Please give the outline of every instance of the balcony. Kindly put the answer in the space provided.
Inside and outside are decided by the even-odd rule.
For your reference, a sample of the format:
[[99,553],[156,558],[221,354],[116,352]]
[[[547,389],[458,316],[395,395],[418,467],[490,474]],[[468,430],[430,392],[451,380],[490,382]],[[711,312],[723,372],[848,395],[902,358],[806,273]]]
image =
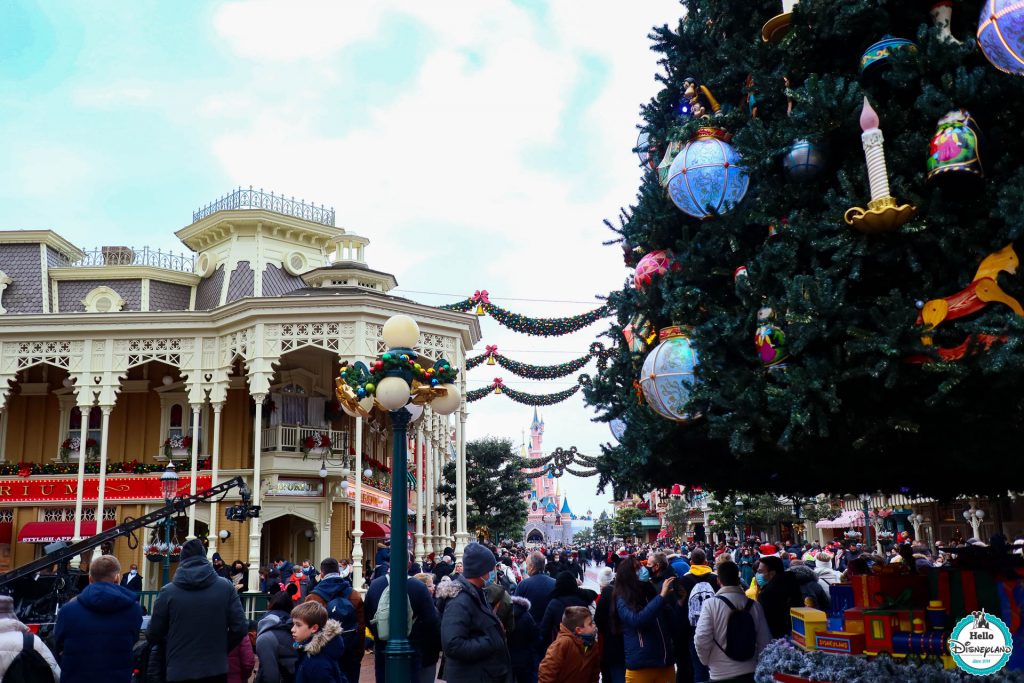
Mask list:
[[308,426],[292,425],[280,425],[263,429],[261,433],[261,450],[265,452],[277,452],[285,454],[297,454],[300,458],[303,456],[302,447],[303,442],[309,437],[321,434],[326,434],[330,440],[332,453],[348,455],[350,445],[350,435],[348,431],[332,430]]
[[84,257],[74,261],[67,260],[62,255],[62,267],[81,267],[86,268],[110,266],[144,266],[188,273],[194,273],[194,255],[153,249],[149,247],[109,246],[105,246],[83,251]]
[[335,226],[335,209],[308,203],[272,193],[266,193],[261,189],[255,190],[250,186],[246,189],[240,187],[217,200],[193,212],[193,224],[219,211],[228,210],[261,209],[329,226]]

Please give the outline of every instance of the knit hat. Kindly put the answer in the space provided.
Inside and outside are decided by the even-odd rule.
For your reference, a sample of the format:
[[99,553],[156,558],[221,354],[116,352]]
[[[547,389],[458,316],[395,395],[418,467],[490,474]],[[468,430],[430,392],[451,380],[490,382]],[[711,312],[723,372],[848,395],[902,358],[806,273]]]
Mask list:
[[201,540],[197,539],[191,539],[185,543],[182,547],[180,555],[180,560],[183,561],[198,556],[205,557],[206,550]]
[[472,542],[466,546],[463,555],[463,574],[467,579],[478,578],[486,576],[494,569],[497,563],[493,552],[481,544],[476,542]]
[[220,552],[214,552],[211,558],[212,561],[223,561],[222,556],[218,553]]

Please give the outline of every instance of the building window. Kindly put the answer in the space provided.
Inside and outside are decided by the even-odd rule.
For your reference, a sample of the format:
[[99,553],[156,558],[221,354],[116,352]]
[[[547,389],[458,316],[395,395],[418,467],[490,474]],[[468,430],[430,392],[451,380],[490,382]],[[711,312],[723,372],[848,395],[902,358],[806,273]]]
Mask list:
[[[71,507],[64,507],[60,508],[43,508],[42,521],[49,522],[73,522],[75,519],[75,508]],[[96,509],[94,505],[93,507],[83,508],[82,520],[94,521]],[[103,520],[115,520],[115,508],[111,507],[104,507]],[[0,522],[4,521],[0,518]]]
[[[99,444],[102,432],[101,425],[102,413],[100,407],[92,406],[89,412],[87,431],[87,439],[92,439]],[[69,436],[79,436],[82,425],[82,416],[80,407],[76,405],[71,410],[70,414],[69,427],[67,431]]]
[[117,312],[122,310],[125,302],[121,296],[111,288],[106,286],[100,286],[91,290],[81,302],[87,312],[97,312],[101,313],[110,312]]

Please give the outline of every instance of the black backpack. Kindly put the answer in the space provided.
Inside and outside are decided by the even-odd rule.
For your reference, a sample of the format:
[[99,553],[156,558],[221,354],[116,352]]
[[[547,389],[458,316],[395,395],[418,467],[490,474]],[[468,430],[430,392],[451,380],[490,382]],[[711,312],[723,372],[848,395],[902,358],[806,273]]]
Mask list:
[[30,632],[24,632],[22,649],[14,658],[3,677],[3,683],[50,683],[55,681],[53,671],[45,659],[34,648],[34,635]]
[[749,599],[742,610],[735,607],[728,599],[721,595],[714,596],[726,603],[730,609],[726,631],[726,644],[724,648],[715,640],[715,645],[725,653],[727,657],[735,661],[750,661],[755,655],[757,634],[754,620],[751,611],[754,600]]
[[364,633],[358,628],[358,617],[355,607],[349,598],[352,591],[351,586],[346,583],[341,591],[332,599],[328,602],[326,607],[329,618],[338,621],[342,627],[342,638],[345,648],[345,660],[351,661],[357,658],[361,660],[364,653]]

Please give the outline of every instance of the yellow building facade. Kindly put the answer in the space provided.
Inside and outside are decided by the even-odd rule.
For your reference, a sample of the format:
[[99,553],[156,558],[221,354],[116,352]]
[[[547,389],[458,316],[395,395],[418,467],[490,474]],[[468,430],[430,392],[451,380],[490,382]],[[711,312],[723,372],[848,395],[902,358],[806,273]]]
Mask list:
[[[244,524],[225,520],[223,508],[240,500],[236,490],[220,501],[195,505],[177,522],[175,541],[200,536],[229,563],[238,558],[249,565],[251,587],[258,569],[278,557],[316,562],[327,556],[371,562],[377,545],[389,534],[391,434],[387,413],[363,419],[347,416],[334,399],[334,384],[342,362],[370,361],[385,350],[381,334],[384,321],[399,312],[413,317],[421,328],[418,354],[430,360],[445,358],[464,375],[466,352],[481,338],[476,316],[427,306],[388,294],[397,284],[393,275],[369,268],[364,257],[369,240],[334,226],[334,211],[241,188],[195,213],[191,224],[175,233],[188,251],[178,254],[117,245],[82,251],[53,231],[0,231],[0,573],[41,556],[49,541],[82,538],[125,519],[162,507],[158,476],[169,463],[179,468],[182,495],[238,475],[247,480],[261,516]],[[434,512],[440,502],[435,492],[443,463],[453,457],[464,473],[465,404],[452,416],[435,415],[428,407],[410,427],[409,525],[417,558],[465,542],[464,528]],[[146,562],[147,547],[160,539],[147,529],[136,540],[120,537],[110,549],[125,565],[138,562],[147,588],[156,588],[160,565]],[[327,437],[331,447],[304,452],[314,438]]]

